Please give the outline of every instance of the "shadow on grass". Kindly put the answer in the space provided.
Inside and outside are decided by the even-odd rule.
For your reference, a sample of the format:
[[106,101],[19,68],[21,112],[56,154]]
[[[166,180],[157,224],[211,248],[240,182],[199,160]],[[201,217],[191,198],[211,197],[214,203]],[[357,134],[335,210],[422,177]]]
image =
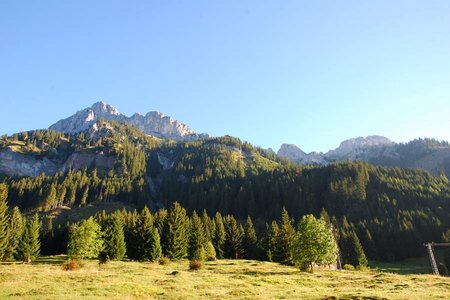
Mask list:
[[53,256],[48,256],[40,257],[33,262],[33,264],[37,264],[54,265],[60,265],[64,263],[68,260],[68,256],[66,255],[57,255]]

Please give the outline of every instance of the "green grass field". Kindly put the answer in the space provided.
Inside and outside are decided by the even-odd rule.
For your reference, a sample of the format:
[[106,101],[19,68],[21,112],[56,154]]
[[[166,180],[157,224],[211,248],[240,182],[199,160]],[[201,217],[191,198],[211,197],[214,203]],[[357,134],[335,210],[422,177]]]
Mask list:
[[313,274],[302,272],[295,268],[280,265],[275,263],[244,260],[221,260],[205,263],[203,269],[196,271],[188,271],[188,261],[173,262],[166,265],[159,265],[155,263],[125,262],[115,262],[99,265],[98,261],[87,261],[81,269],[73,271],[64,271],[60,265],[66,260],[66,256],[42,257],[33,264],[7,263],[0,263],[0,299],[16,298],[23,299],[95,299],[99,298],[118,299],[240,299],[418,299],[450,299],[450,278],[427,275],[403,275],[374,271],[340,271],[316,270]]

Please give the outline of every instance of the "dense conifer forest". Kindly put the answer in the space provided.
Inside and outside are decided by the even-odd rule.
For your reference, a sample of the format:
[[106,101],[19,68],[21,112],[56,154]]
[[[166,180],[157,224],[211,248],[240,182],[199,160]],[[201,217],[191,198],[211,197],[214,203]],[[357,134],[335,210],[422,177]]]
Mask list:
[[[139,212],[145,207],[149,208],[146,218],[135,212],[121,212],[117,220],[104,221],[100,215],[96,217],[99,227],[108,232],[117,232],[122,225],[126,242],[137,238],[129,236],[136,233],[135,226],[141,226],[141,236],[149,245],[160,239],[161,249],[127,245],[127,256],[152,259],[160,253],[171,258],[186,256],[206,255],[208,249],[214,249],[218,257],[246,256],[290,263],[293,256],[285,251],[293,243],[288,237],[304,216],[310,214],[327,222],[334,231],[344,261],[354,265],[365,265],[368,259],[397,260],[424,254],[423,241],[441,241],[450,229],[450,184],[445,174],[434,176],[424,171],[398,168],[376,167],[363,162],[343,162],[322,166],[298,166],[240,140],[229,136],[195,141],[177,142],[159,139],[143,134],[134,127],[111,121],[98,121],[96,130],[90,129],[74,136],[45,130],[32,131],[1,138],[0,147],[13,149],[27,155],[61,161],[75,153],[99,154],[115,158],[111,169],[100,168],[94,164],[78,169],[68,169],[49,176],[42,174],[36,177],[13,178],[4,176],[2,180],[7,191],[7,202],[11,216],[19,210],[27,216],[39,211],[43,224],[40,233],[43,253],[66,252],[72,224],[65,224],[56,218],[52,221],[51,212],[63,207],[86,207],[93,203],[118,201],[136,208]],[[190,236],[186,236],[186,249],[169,249],[172,241],[167,232],[167,221],[171,216],[168,210],[176,201],[189,217]],[[197,241],[203,248],[191,244],[200,236],[207,236],[205,241]],[[206,234],[198,233],[201,226]],[[283,241],[275,240],[284,235]],[[285,248],[284,252],[273,247]]]

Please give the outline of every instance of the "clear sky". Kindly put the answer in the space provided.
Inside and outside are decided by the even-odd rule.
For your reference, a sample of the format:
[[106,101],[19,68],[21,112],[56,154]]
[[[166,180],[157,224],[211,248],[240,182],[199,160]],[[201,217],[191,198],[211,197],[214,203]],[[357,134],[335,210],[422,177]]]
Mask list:
[[326,151],[348,138],[378,134],[399,142],[419,137],[431,137],[450,140],[450,0],[322,1],[262,1],[211,1],[110,1],[33,1],[1,0],[0,8],[0,132],[7,133],[46,127],[99,100],[112,104],[125,114],[155,110],[163,112],[189,125],[197,132],[205,132],[216,136],[229,134],[263,147],[271,147],[277,150],[281,143],[293,143],[306,151]]

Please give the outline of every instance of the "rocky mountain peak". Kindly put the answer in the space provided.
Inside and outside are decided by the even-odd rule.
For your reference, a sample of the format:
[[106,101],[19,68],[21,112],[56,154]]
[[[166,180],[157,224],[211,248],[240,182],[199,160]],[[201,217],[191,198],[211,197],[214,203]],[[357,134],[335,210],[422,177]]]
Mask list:
[[115,107],[104,102],[100,101],[95,103],[90,107],[79,111],[73,115],[65,119],[59,121],[49,127],[49,129],[66,133],[73,134],[87,129],[92,126],[100,119],[111,120],[128,123],[135,126],[145,133],[163,138],[171,138],[176,140],[195,139],[204,138],[208,136],[203,134],[198,135],[188,126],[160,112],[152,111],[144,115],[136,113],[129,117],[120,113]]
[[326,156],[332,159],[341,159],[345,157],[345,159],[357,159],[361,152],[368,148],[381,147],[394,145],[394,143],[386,137],[375,135],[365,137],[359,137],[351,139],[346,140],[342,142],[339,147],[326,153]]

